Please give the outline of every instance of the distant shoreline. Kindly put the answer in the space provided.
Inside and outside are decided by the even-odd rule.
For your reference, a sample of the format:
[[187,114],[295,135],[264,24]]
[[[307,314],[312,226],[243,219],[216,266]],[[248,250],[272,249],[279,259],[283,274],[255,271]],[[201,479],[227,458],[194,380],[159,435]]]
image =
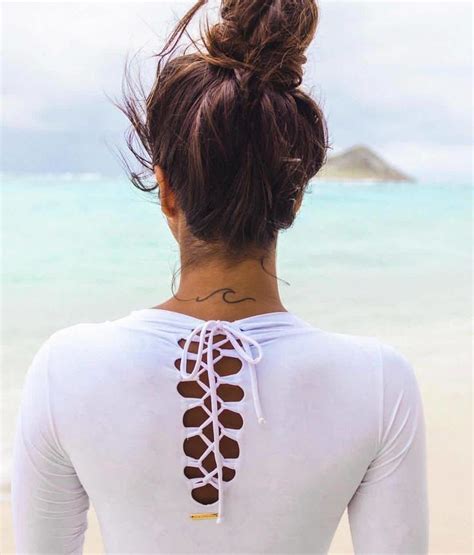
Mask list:
[[380,156],[367,146],[361,145],[356,145],[336,155],[329,156],[325,164],[320,171],[317,177],[324,180],[339,181],[375,181],[379,182],[383,181],[398,182],[415,182],[414,178],[392,166]]

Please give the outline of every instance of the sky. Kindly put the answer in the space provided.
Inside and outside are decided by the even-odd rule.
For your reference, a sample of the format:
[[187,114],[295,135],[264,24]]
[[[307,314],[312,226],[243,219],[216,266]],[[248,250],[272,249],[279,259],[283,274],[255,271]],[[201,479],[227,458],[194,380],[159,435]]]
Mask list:
[[[320,102],[327,119],[333,154],[360,143],[369,146],[395,166],[421,180],[440,182],[470,182],[472,175],[472,4],[468,1],[355,1],[319,0],[320,21],[316,36],[308,50],[303,87]],[[152,77],[154,65],[151,55],[157,51],[178,17],[184,14],[194,2],[4,2],[1,6],[1,168],[4,172],[73,173],[83,172],[110,175],[125,175],[116,155],[116,148],[125,149],[124,135],[129,123],[107,97],[120,98],[123,68],[126,58],[138,53],[143,75]],[[215,15],[218,2],[209,1],[209,12]]]

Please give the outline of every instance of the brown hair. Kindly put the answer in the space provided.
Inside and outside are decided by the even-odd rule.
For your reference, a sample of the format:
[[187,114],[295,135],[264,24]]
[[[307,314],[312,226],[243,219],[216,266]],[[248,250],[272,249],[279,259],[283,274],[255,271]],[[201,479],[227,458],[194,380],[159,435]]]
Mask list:
[[[126,142],[144,170],[130,173],[133,184],[144,192],[157,189],[156,182],[147,185],[146,178],[157,164],[164,170],[192,235],[201,241],[224,245],[226,252],[240,254],[251,248],[265,249],[273,242],[279,230],[289,228],[295,219],[295,203],[300,201],[311,178],[315,176],[325,161],[328,146],[326,122],[318,104],[301,88],[305,51],[314,37],[318,20],[318,9],[314,0],[222,0],[218,22],[210,26],[207,17],[204,30],[200,27],[201,46],[188,35],[187,27],[195,14],[208,0],[199,0],[180,20],[159,53],[155,81],[148,95],[134,85],[126,71],[124,102],[120,107],[132,124]],[[185,31],[197,52],[177,54],[179,40]]]

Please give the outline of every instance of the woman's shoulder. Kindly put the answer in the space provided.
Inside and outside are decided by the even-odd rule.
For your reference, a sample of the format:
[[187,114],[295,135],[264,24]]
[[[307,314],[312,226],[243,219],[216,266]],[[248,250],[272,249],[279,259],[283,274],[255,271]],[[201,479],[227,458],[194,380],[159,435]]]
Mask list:
[[93,321],[84,321],[76,323],[60,328],[55,331],[46,339],[45,344],[50,345],[52,349],[66,351],[78,349],[86,349],[91,350],[96,346],[105,351],[108,345],[116,348],[120,347],[124,348],[128,345],[127,338],[131,340],[139,338],[141,334],[136,332],[143,331],[143,327],[138,325],[140,323],[134,317],[134,311],[121,316],[105,320]]
[[80,322],[59,328],[50,334],[40,345],[38,352],[47,351],[50,367],[62,368],[61,372],[64,372],[66,367],[72,368],[82,363],[94,360],[100,360],[104,361],[114,356],[120,356],[128,349],[133,349],[134,336],[129,331],[114,324],[114,320]]
[[333,350],[340,353],[345,352],[344,359],[355,363],[350,365],[352,375],[364,375],[369,378],[375,392],[376,392],[383,410],[388,411],[402,405],[416,407],[421,405],[421,396],[416,367],[405,350],[394,343],[377,335],[362,335],[332,332],[326,332],[327,341],[333,344]]
[[[400,348],[376,335],[368,335],[336,331],[326,328],[317,327],[309,321],[296,316],[296,321],[301,325],[295,326],[292,334],[287,327],[285,333],[292,337],[290,342],[270,341],[272,345],[284,350],[308,357],[330,366],[350,368],[351,372],[374,375],[386,387],[416,386],[416,377],[414,367]],[[70,362],[99,358],[103,361],[122,357],[127,353],[139,352],[144,353],[149,347],[155,356],[162,343],[157,342],[160,337],[166,343],[170,341],[173,335],[166,326],[151,326],[131,314],[120,318],[96,322],[81,322],[59,329],[50,335],[40,348],[53,352],[53,358],[61,364],[66,359]]]
[[350,366],[351,370],[363,373],[371,372],[375,375],[383,388],[394,388],[409,387],[413,389],[417,387],[416,371],[413,364],[403,348],[378,335],[361,334],[335,331],[325,328],[320,328],[307,321],[303,320],[306,324],[306,337],[305,342],[306,348],[327,360],[333,360],[336,364]]
[[52,350],[66,350],[70,348],[79,348],[87,346],[91,346],[95,343],[103,342],[111,332],[110,320],[98,322],[80,322],[59,328],[50,334],[42,345],[46,345]]

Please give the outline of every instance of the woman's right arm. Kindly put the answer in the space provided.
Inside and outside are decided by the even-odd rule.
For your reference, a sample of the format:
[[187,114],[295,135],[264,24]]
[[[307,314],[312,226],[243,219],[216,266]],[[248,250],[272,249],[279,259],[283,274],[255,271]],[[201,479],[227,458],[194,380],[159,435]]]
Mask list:
[[89,507],[89,498],[78,477],[70,459],[60,443],[55,424],[54,405],[54,396],[49,384],[50,360],[53,336],[41,346],[27,372],[20,405],[14,443],[12,471],[12,509],[15,541],[17,554],[81,554],[87,527],[87,514]]
[[428,554],[429,521],[427,479],[425,424],[422,400],[414,370],[408,361],[396,350],[388,344],[380,343],[382,380],[383,385],[380,394],[380,422],[378,447],[377,452],[370,464],[362,481],[348,505],[348,513],[354,549],[356,554]]

